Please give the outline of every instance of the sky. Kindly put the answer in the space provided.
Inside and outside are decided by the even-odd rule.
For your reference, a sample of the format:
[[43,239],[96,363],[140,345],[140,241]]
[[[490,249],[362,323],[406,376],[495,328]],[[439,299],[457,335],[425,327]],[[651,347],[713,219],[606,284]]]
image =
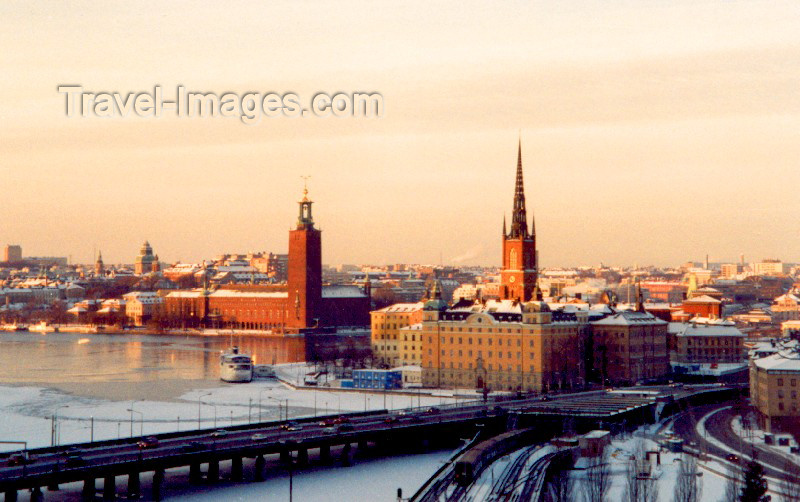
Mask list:
[[[131,263],[146,238],[164,262],[195,261],[225,252],[286,251],[306,175],[317,224],[323,231],[323,262],[331,264],[441,263],[499,265],[502,219],[511,212],[518,138],[522,143],[528,214],[534,214],[542,266],[677,264],[709,254],[712,261],[758,260],[769,257],[800,262],[800,197],[800,3],[793,1],[578,0],[561,2],[203,2],[0,2],[0,91],[0,243],[22,244],[25,256],[56,255],[87,263],[101,249],[106,263]],[[87,91],[140,92],[160,84],[168,95],[179,85],[203,92],[293,92],[306,99],[318,92],[379,92],[385,99],[381,118],[267,118],[252,126],[233,118],[68,117],[58,85],[81,84]]]

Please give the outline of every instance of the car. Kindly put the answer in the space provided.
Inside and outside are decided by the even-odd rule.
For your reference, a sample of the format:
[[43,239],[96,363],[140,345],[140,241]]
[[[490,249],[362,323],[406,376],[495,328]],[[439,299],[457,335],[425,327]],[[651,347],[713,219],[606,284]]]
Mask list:
[[431,408],[427,408],[424,413],[427,414],[438,414],[440,413],[440,409],[436,407],[429,407]]
[[737,455],[733,454],[730,454],[726,455],[725,459],[730,462],[738,463],[740,459]]
[[413,415],[414,413],[415,412],[411,409],[405,409],[398,412],[398,415],[402,416],[409,415]]
[[339,424],[348,423],[350,422],[350,418],[346,416],[340,416],[334,419],[334,423]]
[[268,437],[266,434],[262,433],[256,433],[251,436],[251,440],[255,441],[259,441],[267,439]]
[[353,425],[349,424],[345,423],[347,424],[342,424],[337,427],[337,432],[346,432],[353,431],[354,429]]
[[550,396],[544,395],[539,398],[539,400],[542,402],[547,402],[551,400]]
[[336,433],[336,428],[332,427],[334,426],[330,426],[322,429],[322,432],[326,434],[332,434]]
[[159,442],[158,438],[152,436],[146,437],[137,442],[138,449],[147,449],[154,448],[158,446]]
[[79,452],[71,452],[67,454],[65,461],[65,467],[77,467],[85,465],[85,460]]
[[321,427],[322,426],[326,427],[334,425],[337,423],[335,418],[328,418],[318,423]]
[[183,452],[195,452],[203,450],[205,447],[202,442],[196,441],[191,442],[180,446],[180,450]]
[[27,451],[22,453],[16,453],[9,456],[7,462],[7,466],[14,466],[30,464],[34,461],[34,458],[29,455]]
[[224,437],[228,435],[228,431],[223,429],[219,429],[211,433],[211,436],[216,438],[217,437]]
[[303,427],[299,423],[294,421],[291,421],[281,425],[280,428],[281,430],[290,431],[297,431],[302,430]]
[[384,422],[388,424],[390,424],[397,423],[399,420],[400,419],[396,416],[389,416],[385,418]]

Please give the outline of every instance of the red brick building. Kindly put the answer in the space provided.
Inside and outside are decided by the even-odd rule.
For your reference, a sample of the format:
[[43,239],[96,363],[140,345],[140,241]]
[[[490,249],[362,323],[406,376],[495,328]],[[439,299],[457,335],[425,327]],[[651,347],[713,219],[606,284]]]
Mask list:
[[166,313],[174,326],[198,326],[214,328],[247,329],[269,331],[276,334],[304,332],[310,330],[350,326],[369,326],[370,297],[367,285],[364,290],[357,286],[322,286],[321,232],[315,228],[312,213],[312,201],[308,199],[306,190],[303,198],[299,203],[299,213],[296,228],[289,232],[288,282],[284,285],[257,286],[249,285],[227,285],[211,291],[205,288],[172,292],[166,296]]

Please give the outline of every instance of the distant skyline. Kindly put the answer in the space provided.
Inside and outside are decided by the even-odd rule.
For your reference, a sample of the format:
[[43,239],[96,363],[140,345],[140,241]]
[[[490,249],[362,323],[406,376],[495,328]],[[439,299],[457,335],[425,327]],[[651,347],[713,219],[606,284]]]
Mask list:
[[[328,264],[437,263],[499,265],[502,218],[511,212],[518,135],[521,131],[528,214],[536,217],[537,242],[542,266],[679,264],[689,260],[735,262],[743,252],[748,263],[770,257],[800,263],[800,196],[800,4],[791,0],[577,1],[405,3],[391,6],[363,3],[232,2],[221,4],[2,2],[0,98],[0,244],[21,244],[25,255],[71,255],[74,262],[86,262],[100,249],[106,263],[131,263],[145,239],[164,262],[195,261],[225,252],[270,251],[284,254],[306,174],[316,222],[323,231],[323,261]],[[380,92],[386,101],[383,119],[269,119],[253,127],[231,119],[111,119],[66,117],[58,85],[76,83],[95,91],[137,92],[158,85],[221,92]]]

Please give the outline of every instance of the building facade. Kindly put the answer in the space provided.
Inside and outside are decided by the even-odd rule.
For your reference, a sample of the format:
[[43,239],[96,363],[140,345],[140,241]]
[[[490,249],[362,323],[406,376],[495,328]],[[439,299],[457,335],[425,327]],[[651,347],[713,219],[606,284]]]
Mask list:
[[22,261],[22,250],[21,246],[8,244],[4,247],[1,261],[9,263],[14,263]]
[[796,345],[783,349],[772,355],[751,361],[750,366],[750,396],[752,404],[756,409],[760,427],[769,432],[788,432],[794,434],[797,438],[800,433],[800,351]]
[[616,385],[629,385],[642,381],[658,380],[666,377],[670,371],[670,364],[668,346],[668,323],[647,312],[641,307],[641,303],[637,302],[637,310],[622,311],[591,323],[592,333],[592,356],[594,373],[605,383]]
[[671,358],[672,365],[715,364],[745,364],[747,357],[744,343],[746,335],[733,325],[696,324],[686,323],[675,335],[675,351]]
[[512,218],[509,231],[504,220],[502,236],[502,268],[500,274],[499,299],[476,301],[462,300],[449,307],[443,300],[437,284],[424,304],[421,330],[422,344],[422,380],[425,387],[472,388],[512,391],[535,392],[578,387],[584,384],[585,371],[582,363],[580,333],[587,320],[586,312],[565,313],[552,311],[542,300],[538,285],[537,254],[533,218],[529,231],[525,200],[520,146],[518,156]]
[[305,189],[303,198],[299,203],[299,214],[296,226],[289,234],[288,282],[281,285],[259,285],[237,284],[221,285],[212,290],[206,287],[172,292],[166,296],[166,312],[173,325],[256,330],[278,334],[339,327],[364,327],[369,325],[369,313],[370,299],[368,289],[350,285],[322,286],[321,232],[315,228],[312,213],[312,204]]
[[[374,357],[377,364],[387,366],[399,366],[413,363],[404,362],[401,352],[406,351],[409,344],[409,332],[401,333],[406,327],[422,322],[422,314],[423,302],[416,303],[399,303],[371,312],[371,343]],[[418,360],[412,364],[420,364]]]

